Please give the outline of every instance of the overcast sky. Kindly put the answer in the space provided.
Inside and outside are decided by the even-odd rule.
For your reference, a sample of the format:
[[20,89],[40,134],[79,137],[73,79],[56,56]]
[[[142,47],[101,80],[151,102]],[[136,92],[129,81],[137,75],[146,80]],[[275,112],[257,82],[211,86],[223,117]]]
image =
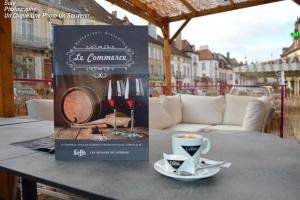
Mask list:
[[[248,62],[265,61],[272,59],[279,58],[283,47],[289,47],[292,43],[292,39],[289,34],[294,31],[294,24],[297,18],[300,17],[300,6],[290,0],[289,0],[243,9],[202,17],[192,19],[182,32],[182,39],[188,39],[188,41],[196,46],[196,50],[201,45],[208,45],[213,52],[218,52],[226,55],[227,50],[231,53],[231,57],[236,57],[240,61],[244,62],[246,57]],[[138,25],[147,25],[148,22],[104,0],[96,0],[100,5],[110,12],[117,10],[119,18],[123,18],[126,15],[133,24]],[[171,34],[175,33],[182,22],[171,23]],[[161,35],[160,31],[157,32]]]

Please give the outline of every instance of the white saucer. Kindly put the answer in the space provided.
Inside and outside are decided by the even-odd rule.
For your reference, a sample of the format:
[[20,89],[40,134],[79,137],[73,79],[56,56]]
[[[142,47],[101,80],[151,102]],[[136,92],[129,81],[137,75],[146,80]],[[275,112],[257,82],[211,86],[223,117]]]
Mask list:
[[161,174],[162,174],[168,177],[173,178],[177,180],[184,181],[193,181],[210,177],[216,175],[221,169],[221,167],[220,166],[212,167],[200,170],[197,171],[194,175],[186,176],[179,175],[174,172],[170,171],[167,171],[164,166],[165,164],[165,163],[164,159],[160,159],[162,160],[157,161],[154,165],[155,170]]

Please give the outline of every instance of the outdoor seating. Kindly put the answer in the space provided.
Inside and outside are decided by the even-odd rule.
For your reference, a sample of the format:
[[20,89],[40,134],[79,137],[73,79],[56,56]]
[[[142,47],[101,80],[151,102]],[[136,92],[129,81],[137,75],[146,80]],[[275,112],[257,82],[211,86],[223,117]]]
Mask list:
[[53,109],[54,110],[53,100],[49,99],[34,99],[26,101],[26,105],[29,119],[30,118],[42,120],[46,120],[53,121],[54,117]]
[[2,0],[0,6],[0,112],[0,200],[83,200],[87,199],[158,200],[254,200],[300,200],[300,21],[299,11],[300,0],[283,1],[273,0],[128,0]]
[[163,96],[150,98],[150,128],[165,129],[172,131],[196,132],[208,130],[224,130],[253,131],[257,131],[264,132],[265,128],[271,120],[268,118],[272,117],[272,111],[271,100],[267,97],[248,97],[228,95],[226,96],[208,97],[204,96],[182,95],[176,96]]

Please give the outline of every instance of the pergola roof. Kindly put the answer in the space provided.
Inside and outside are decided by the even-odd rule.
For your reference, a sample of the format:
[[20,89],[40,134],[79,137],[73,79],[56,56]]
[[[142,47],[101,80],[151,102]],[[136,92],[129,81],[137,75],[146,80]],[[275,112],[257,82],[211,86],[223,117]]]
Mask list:
[[[159,26],[163,24],[185,19],[190,19],[194,17],[203,16],[222,12],[244,8],[275,2],[279,1],[281,0],[106,0],[114,4],[155,24]],[[295,0],[296,2],[299,0]]]
[[[261,5],[269,3],[281,1],[282,0],[105,0],[112,3],[152,23],[161,28],[164,38],[164,47],[165,75],[166,95],[172,95],[171,68],[171,45],[174,40],[180,33],[189,22],[193,18],[213,14],[244,8]],[[185,20],[178,30],[176,31],[174,35],[170,37],[170,22],[180,21],[181,20]],[[293,0],[298,4],[300,5],[300,0]]]

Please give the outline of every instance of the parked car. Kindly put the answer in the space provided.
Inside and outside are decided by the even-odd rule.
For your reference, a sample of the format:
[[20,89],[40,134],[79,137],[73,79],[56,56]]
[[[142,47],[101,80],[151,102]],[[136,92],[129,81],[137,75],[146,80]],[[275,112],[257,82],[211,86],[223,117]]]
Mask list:
[[268,96],[272,97],[272,87],[270,86],[255,86],[251,87],[241,86],[233,86],[230,91],[231,96],[232,95],[245,96]]

